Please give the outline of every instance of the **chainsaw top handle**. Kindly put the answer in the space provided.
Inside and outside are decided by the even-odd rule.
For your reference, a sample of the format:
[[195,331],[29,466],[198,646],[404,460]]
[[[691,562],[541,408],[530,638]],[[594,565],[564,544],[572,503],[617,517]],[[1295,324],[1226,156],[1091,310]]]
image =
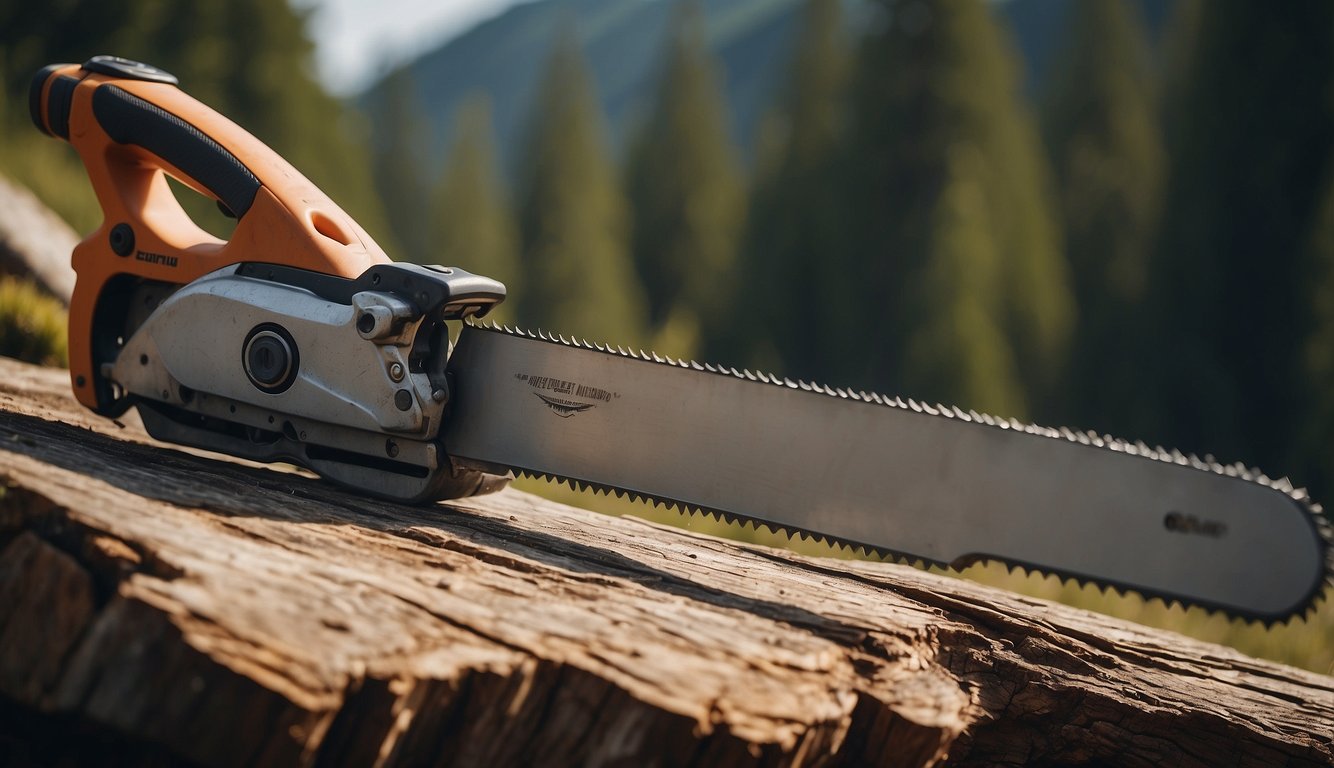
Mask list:
[[[69,341],[71,377],[78,400],[99,413],[110,409],[112,396],[101,383],[93,342],[94,320],[100,306],[127,283],[145,280],[180,286],[219,268],[241,262],[268,262],[352,279],[389,259],[364,230],[299,172],[254,136],[177,88],[177,78],[150,65],[110,56],[98,56],[82,64],[55,64],[40,70],[31,83],[29,105],[33,121],[42,132],[69,141],[82,159],[104,214],[103,223],[75,248],[71,261],[78,277],[70,306]],[[198,227],[180,206],[167,181],[167,175],[214,200],[238,222],[229,240],[222,241]]]

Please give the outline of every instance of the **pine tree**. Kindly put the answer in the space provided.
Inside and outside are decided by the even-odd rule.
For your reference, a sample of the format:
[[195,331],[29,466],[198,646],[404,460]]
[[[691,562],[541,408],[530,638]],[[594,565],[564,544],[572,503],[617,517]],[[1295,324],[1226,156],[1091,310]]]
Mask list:
[[1194,77],[1192,70],[1194,58],[1198,47],[1201,22],[1206,9],[1204,0],[1177,0],[1164,28],[1160,33],[1158,82],[1159,106],[1167,146],[1179,146],[1183,138],[1178,134],[1187,123],[1181,110],[1188,98]]
[[1334,165],[1327,173],[1321,202],[1304,252],[1303,269],[1310,277],[1309,286],[1302,297],[1310,308],[1311,329],[1301,350],[1302,396],[1297,406],[1301,415],[1294,423],[1291,450],[1284,463],[1285,470],[1307,485],[1316,499],[1327,499],[1334,488]]
[[1145,322],[1149,262],[1161,210],[1165,158],[1150,77],[1149,51],[1134,5],[1118,0],[1089,0],[1076,5],[1065,52],[1046,103],[1044,129],[1060,194],[1060,209],[1068,260],[1072,267],[1079,318],[1068,380],[1073,409],[1071,420],[1124,435],[1143,428],[1142,404],[1147,395],[1148,370],[1145,360],[1151,329]]
[[135,21],[116,26],[104,48],[159,64],[178,76],[185,91],[233,120],[274,149],[362,225],[391,255],[395,253],[394,233],[387,227],[384,212],[372,183],[371,157],[357,119],[312,78],[313,44],[305,32],[305,16],[286,5],[259,0],[242,0],[221,4],[120,2]]
[[[905,341],[941,322],[930,314],[961,299],[908,294],[910,285],[941,286],[920,276],[938,272],[937,254],[950,253],[960,281],[979,294],[966,303],[986,310],[1013,352],[1015,381],[998,368],[987,401],[1017,402],[1008,392],[1023,392],[1036,416],[1051,412],[1074,314],[1067,267],[1062,257],[1047,190],[1047,174],[1036,131],[1018,100],[1015,58],[986,5],[969,0],[943,0],[929,4],[903,0],[881,0],[879,30],[867,38],[858,57],[852,95],[851,182],[859,259],[855,272],[863,287],[855,297],[862,310],[863,384],[892,389],[914,379],[906,364],[920,365],[920,356],[905,356]],[[968,237],[945,247],[940,242],[941,199],[951,188],[957,167],[967,167],[984,203]],[[978,345],[979,334],[936,335],[954,340],[934,350],[933,370],[961,370],[993,355]],[[980,281],[963,276],[989,257],[980,252],[970,255],[965,244],[989,242],[995,252],[994,280]],[[942,390],[914,394],[944,401],[973,395],[941,382]]]
[[626,185],[633,209],[633,249],[635,264],[647,293],[650,323],[661,328],[676,311],[709,327],[720,317],[726,306],[744,212],[744,190],[733,150],[729,144],[724,105],[717,84],[715,69],[706,48],[703,16],[693,0],[684,0],[669,36],[666,62],[652,115],[630,150]]
[[[306,16],[285,4],[261,0],[230,0],[221,23],[222,59],[210,61],[215,73],[222,73],[226,97],[223,103],[237,110],[237,121],[271,145],[359,223],[392,258],[398,255],[397,232],[389,228],[385,207],[375,192],[368,132],[361,117],[326,92],[312,77],[313,44],[305,32]],[[168,25],[162,34],[171,35],[176,31]],[[200,14],[194,4],[181,4]],[[186,39],[183,44],[191,47],[195,41]]]
[[1015,356],[1002,325],[998,290],[1000,264],[983,180],[984,160],[976,151],[958,151],[949,158],[944,185],[929,216],[929,250],[923,270],[905,286],[904,301],[918,320],[905,341],[904,389],[911,393],[949,392],[952,400],[992,413],[1011,414],[1023,412],[1025,401],[1017,373]]
[[403,66],[387,75],[380,91],[380,102],[375,106],[381,117],[376,122],[373,134],[375,187],[384,206],[388,222],[402,251],[394,256],[399,259],[419,263],[433,263],[437,262],[429,213],[430,205],[429,186],[422,169],[428,146],[427,130],[420,110],[415,81],[409,68]]
[[643,341],[643,293],[636,282],[628,251],[626,205],[608,157],[601,119],[586,65],[572,29],[562,31],[548,60],[529,124],[518,197],[521,266],[524,288],[513,309],[521,324],[578,336],[630,344]]
[[[482,96],[461,104],[455,117],[454,141],[448,153],[445,171],[434,196],[433,215],[433,257],[438,263],[456,266],[500,280],[506,284],[510,298],[519,295],[518,236],[507,202],[502,181],[497,172],[489,105]],[[490,316],[494,319],[503,319],[510,314],[508,304],[503,304]]]
[[[9,111],[8,98],[0,98],[0,134],[8,131],[12,129],[10,122],[11,118]],[[3,88],[6,94],[11,92],[8,88],[10,81],[4,57],[0,57],[0,88]]]
[[[27,78],[40,67],[56,61],[83,61],[93,53],[110,52],[155,64],[177,75],[185,91],[256,135],[310,178],[391,252],[392,234],[384,224],[384,213],[371,184],[370,159],[356,119],[312,78],[311,55],[313,47],[304,29],[305,16],[284,3],[248,0],[225,3],[162,3],[149,0],[109,0],[105,2],[58,5],[7,4],[0,8],[0,55],[12,76],[21,79],[13,93],[26,92]],[[19,126],[20,133],[4,142],[17,152],[30,140],[37,143],[41,171],[17,174],[62,213],[68,200],[81,197],[87,189],[51,190],[47,179],[54,160],[45,155],[59,147],[37,136],[28,126]],[[101,219],[90,194],[85,207],[93,210],[67,213],[81,227]],[[75,177],[63,168],[55,175]]]
[[760,368],[781,369],[786,375],[829,381],[840,380],[846,361],[856,353],[840,342],[849,338],[852,322],[847,313],[848,293],[857,280],[848,260],[840,152],[846,129],[846,86],[850,53],[842,25],[840,0],[807,0],[802,15],[802,26],[782,103],[765,121],[766,149],[756,173],[741,258],[743,280],[736,286],[732,309],[737,316],[736,337],[718,354],[729,360],[747,357]]
[[1028,396],[1031,417],[1048,421],[1064,410],[1069,344],[1077,317],[1069,265],[1065,259],[1049,168],[1037,127],[1021,96],[1018,59],[1005,32],[989,14],[990,7],[963,3],[963,16],[976,15],[977,75],[991,74],[985,86],[988,97],[977,104],[985,121],[979,141],[993,173],[986,183],[1001,260],[1000,277],[1003,295],[1003,326],[1014,350],[1020,384]]
[[1288,454],[1302,420],[1302,348],[1313,324],[1306,288],[1311,277],[1301,257],[1318,215],[1334,150],[1334,4],[1294,3],[1265,8],[1242,2],[1214,2],[1196,17],[1196,31],[1187,53],[1173,57],[1187,71],[1171,75],[1171,82],[1184,83],[1171,112],[1178,121],[1168,129],[1170,158],[1167,204],[1153,282],[1156,322],[1163,333],[1156,379],[1160,385],[1162,430],[1156,437],[1190,450],[1208,450],[1219,456],[1276,469]]

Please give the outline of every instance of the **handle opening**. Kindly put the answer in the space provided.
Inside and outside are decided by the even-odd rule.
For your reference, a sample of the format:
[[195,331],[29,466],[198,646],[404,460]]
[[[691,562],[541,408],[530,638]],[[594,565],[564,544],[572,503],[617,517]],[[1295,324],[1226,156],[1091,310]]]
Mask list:
[[310,222],[317,233],[344,246],[352,245],[354,238],[344,230],[342,226],[329,216],[318,210],[312,210],[310,214]]

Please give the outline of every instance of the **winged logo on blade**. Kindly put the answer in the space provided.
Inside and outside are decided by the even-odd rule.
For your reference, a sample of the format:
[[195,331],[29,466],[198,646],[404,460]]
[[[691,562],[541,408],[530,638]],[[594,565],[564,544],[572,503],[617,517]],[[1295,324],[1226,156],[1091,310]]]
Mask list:
[[574,415],[588,410],[595,407],[591,404],[579,403],[560,400],[543,395],[539,393],[534,393],[539,399],[549,407],[549,409],[561,418],[569,418]]

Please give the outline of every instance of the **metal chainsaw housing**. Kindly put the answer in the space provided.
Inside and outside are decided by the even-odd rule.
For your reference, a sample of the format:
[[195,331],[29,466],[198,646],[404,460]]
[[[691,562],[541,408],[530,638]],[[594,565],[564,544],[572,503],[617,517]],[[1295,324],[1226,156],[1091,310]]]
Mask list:
[[[450,351],[446,322],[484,312],[505,293],[497,282],[449,268],[385,264],[352,281],[271,265],[247,264],[222,268],[170,293],[141,320],[126,314],[127,337],[113,362],[103,364],[100,373],[124,402],[137,404],[146,426],[154,437],[264,461],[291,461],[358,490],[398,500],[415,501],[471,492],[479,481],[475,474],[454,472],[437,439],[451,390],[444,368]],[[269,381],[254,369],[264,341],[271,347],[279,380]],[[127,305],[138,309],[156,301],[160,287],[144,286]]]

